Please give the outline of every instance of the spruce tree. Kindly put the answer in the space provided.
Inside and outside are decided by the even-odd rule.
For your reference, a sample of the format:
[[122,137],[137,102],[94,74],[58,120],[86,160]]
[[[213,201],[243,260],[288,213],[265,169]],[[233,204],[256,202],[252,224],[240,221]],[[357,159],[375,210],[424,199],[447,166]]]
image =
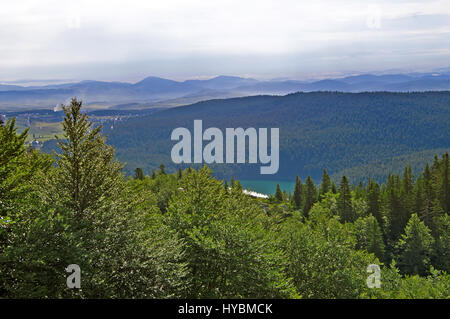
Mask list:
[[135,169],[135,174],[134,178],[138,180],[143,180],[144,178],[144,174],[142,168],[139,167]]
[[439,195],[442,209],[443,209],[444,213],[449,213],[450,211],[450,179],[449,155],[447,151],[442,157],[441,168],[441,182],[439,191]]
[[282,192],[279,184],[277,184],[276,189],[275,195],[274,196],[277,202],[282,202],[283,200],[283,194]]
[[430,257],[432,254],[432,249],[434,241],[429,228],[418,218],[417,214],[413,214],[405,227],[405,231],[402,235],[398,243],[398,247],[400,251],[400,267],[405,273],[415,275],[415,274],[424,275],[427,273],[430,262]]
[[380,189],[379,184],[373,181],[374,180],[369,180],[367,188],[367,198],[368,212],[373,215],[376,219],[379,225],[383,225],[383,223],[380,205]]
[[397,241],[402,233],[405,226],[403,223],[403,210],[398,185],[396,182],[395,176],[392,174],[388,176],[388,180],[386,188],[386,213],[388,221],[387,230],[388,236],[390,240],[389,242],[391,246],[394,246]]
[[295,208],[298,209],[302,208],[303,198],[303,185],[301,180],[299,176],[297,174],[295,184],[294,193],[293,197],[294,203]]
[[425,223],[428,227],[432,226],[432,207],[435,195],[433,188],[433,183],[431,170],[427,162],[423,174],[423,195],[424,199],[423,204],[423,210],[419,213],[421,218]]
[[338,199],[337,204],[338,211],[342,221],[345,222],[352,222],[355,220],[356,216],[352,206],[351,193],[350,188],[347,177],[343,176],[340,183],[338,191],[339,195]]
[[337,188],[334,182],[335,181],[332,181],[331,188],[331,190],[333,194],[337,194]]
[[305,194],[304,207],[303,211],[306,217],[308,216],[310,210],[313,205],[317,200],[317,191],[313,181],[312,180],[310,176],[308,176],[305,183]]
[[82,215],[87,208],[101,207],[103,200],[113,195],[122,179],[121,169],[122,165],[114,160],[114,151],[112,147],[106,144],[105,139],[100,133],[101,126],[92,127],[92,123],[88,121],[87,115],[81,112],[82,102],[72,98],[70,106],[63,106],[63,110],[65,115],[63,124],[64,134],[64,139],[58,139],[58,145],[62,152],[58,157],[57,164],[61,169],[58,181],[60,189],[66,192],[66,205],[77,215]]
[[385,256],[385,246],[383,240],[382,233],[379,224],[374,216],[371,215],[365,218],[360,218],[355,221],[355,229],[357,240],[357,244],[356,248],[364,250],[368,252],[373,253],[382,261],[384,260]]
[[323,169],[322,178],[320,187],[319,192],[319,196],[322,198],[324,194],[326,194],[331,188],[331,181],[326,169]]
[[165,167],[163,163],[162,163],[159,168],[160,168],[160,173],[161,175],[165,175],[166,174],[165,169]]

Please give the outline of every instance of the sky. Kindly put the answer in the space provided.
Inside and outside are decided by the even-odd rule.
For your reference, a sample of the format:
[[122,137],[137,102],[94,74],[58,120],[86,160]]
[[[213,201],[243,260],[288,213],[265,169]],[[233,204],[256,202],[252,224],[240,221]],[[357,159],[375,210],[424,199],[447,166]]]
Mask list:
[[178,80],[212,77],[218,75],[233,75],[263,79],[278,78],[307,79],[331,77],[370,72],[422,72],[450,66],[450,0],[392,0],[388,1],[356,0],[273,0],[203,0],[170,0],[148,1],[128,0],[0,0],[0,81],[15,81],[27,79],[48,80],[97,80],[134,82],[151,75]]

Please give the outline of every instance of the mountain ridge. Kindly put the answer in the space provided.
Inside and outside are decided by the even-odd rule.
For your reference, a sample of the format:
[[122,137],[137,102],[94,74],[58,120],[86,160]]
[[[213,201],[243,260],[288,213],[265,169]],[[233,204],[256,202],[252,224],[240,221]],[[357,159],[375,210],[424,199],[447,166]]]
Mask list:
[[[83,100],[87,106],[96,102],[105,104],[101,108],[112,108],[116,105],[131,104],[131,103],[144,104],[143,109],[150,105],[167,101],[179,100],[180,105],[213,98],[227,98],[231,96],[276,95],[281,95],[298,92],[328,91],[351,92],[382,92],[443,91],[450,90],[450,71],[439,73],[402,74],[386,74],[382,75],[368,74],[355,75],[339,78],[310,81],[284,80],[258,80],[250,78],[231,76],[219,76],[203,80],[198,79],[178,81],[152,76],[147,77],[135,83],[121,82],[112,82],[88,80],[71,83],[36,86],[0,85],[0,109],[8,108],[12,109],[30,107],[40,108],[52,106],[63,103],[75,96]],[[172,106],[169,102],[168,106]]]

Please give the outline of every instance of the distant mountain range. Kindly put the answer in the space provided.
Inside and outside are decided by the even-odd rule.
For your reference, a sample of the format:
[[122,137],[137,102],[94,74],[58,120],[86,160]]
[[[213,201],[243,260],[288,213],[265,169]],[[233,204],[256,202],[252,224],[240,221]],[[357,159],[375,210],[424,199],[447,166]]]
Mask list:
[[119,109],[134,109],[167,106],[174,106],[192,103],[208,99],[237,97],[267,94],[274,95],[280,95],[297,92],[326,91],[354,92],[377,91],[405,92],[420,91],[439,91],[450,90],[450,70],[443,68],[441,72],[429,73],[390,74],[383,75],[365,74],[334,79],[327,79],[316,81],[279,80],[261,81],[254,79],[229,76],[220,76],[206,80],[188,80],[181,82],[155,77],[148,77],[136,83],[91,81],[83,81],[74,83],[58,84],[39,86],[0,85],[0,110],[28,109],[33,108],[49,108],[69,101],[71,97],[77,97],[83,100],[88,107],[92,109],[110,108]]

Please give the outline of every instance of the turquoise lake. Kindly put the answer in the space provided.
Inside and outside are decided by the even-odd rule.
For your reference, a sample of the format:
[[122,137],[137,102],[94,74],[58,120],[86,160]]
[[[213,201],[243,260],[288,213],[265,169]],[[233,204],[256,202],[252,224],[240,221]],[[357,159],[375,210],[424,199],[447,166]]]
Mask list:
[[239,180],[244,189],[251,190],[260,193],[268,195],[273,195],[276,189],[276,185],[279,184],[281,189],[293,193],[295,185],[295,182],[283,181],[261,180]]

